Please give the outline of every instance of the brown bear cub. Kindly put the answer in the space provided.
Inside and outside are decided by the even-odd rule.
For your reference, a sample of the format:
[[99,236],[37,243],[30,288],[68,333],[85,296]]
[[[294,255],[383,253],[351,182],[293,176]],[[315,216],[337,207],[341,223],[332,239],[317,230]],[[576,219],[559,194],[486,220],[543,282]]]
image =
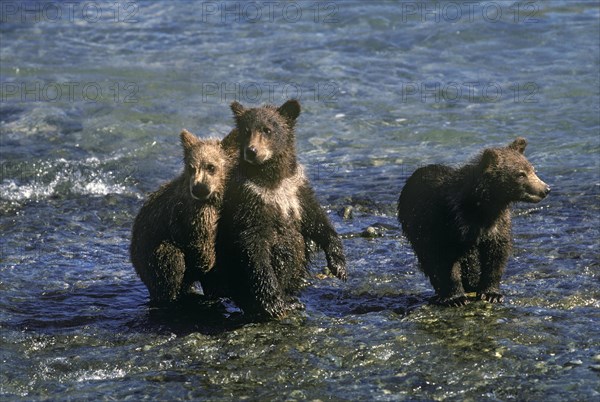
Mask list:
[[297,163],[295,143],[294,125],[300,113],[300,104],[295,100],[289,100],[280,107],[266,106],[255,108],[244,108],[239,102],[233,102],[231,106],[236,122],[236,132],[239,149],[238,162],[233,168],[225,193],[217,238],[217,268],[214,272],[218,286],[208,288],[227,287],[226,294],[245,312],[260,318],[278,318],[301,305],[296,297],[307,276],[308,252],[308,242],[313,241],[325,252],[329,270],[339,278],[346,279],[346,264],[342,244],[327,216],[320,206],[301,166]]
[[494,303],[503,301],[499,285],[512,245],[510,203],[518,201],[537,203],[548,195],[550,188],[536,176],[534,169],[523,154],[527,144],[525,138],[518,138],[505,148],[487,148],[481,154],[469,163],[458,169],[441,165],[430,165],[418,169],[410,176],[401,192],[398,203],[398,217],[404,233],[414,249],[422,270],[429,278],[436,292],[436,301],[441,305],[458,306],[469,303],[464,292],[476,292],[478,298]]
[[200,139],[184,129],[180,136],[184,152],[184,171],[179,177],[164,185],[157,191],[151,194],[134,221],[130,251],[131,259],[136,271],[148,289],[152,303],[161,303],[177,301],[188,293],[195,281],[202,281],[205,274],[214,268],[216,256],[215,241],[220,207],[231,163],[228,155],[218,139]]

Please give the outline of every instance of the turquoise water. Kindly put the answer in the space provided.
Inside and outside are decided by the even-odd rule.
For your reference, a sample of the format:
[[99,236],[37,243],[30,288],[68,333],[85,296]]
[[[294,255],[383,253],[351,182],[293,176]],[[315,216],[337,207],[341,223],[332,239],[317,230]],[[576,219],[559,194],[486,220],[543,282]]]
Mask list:
[[[211,400],[597,400],[600,394],[600,265],[599,261],[600,219],[600,5],[597,1],[435,2],[352,1],[263,3],[253,2],[1,2],[0,17],[1,150],[0,217],[0,396],[6,400],[188,399]],[[228,104],[235,99],[245,104],[283,103],[289,96],[298,98],[304,108],[297,125],[298,152],[320,199],[343,239],[349,263],[348,282],[319,278],[325,260],[319,255],[312,270],[315,275],[301,296],[307,310],[277,323],[245,324],[234,306],[192,306],[176,313],[149,308],[147,291],[127,260],[131,224],[146,195],[182,169],[178,134],[183,127],[201,136],[224,136],[233,125]],[[419,166],[430,163],[460,164],[485,147],[509,144],[517,135],[528,138],[527,156],[553,191],[542,203],[514,205],[514,251],[502,284],[506,302],[501,305],[475,303],[457,310],[428,305],[433,293],[395,219],[395,203],[406,177]],[[370,225],[380,236],[370,239],[359,236]],[[352,218],[343,220],[341,211],[351,206]]]

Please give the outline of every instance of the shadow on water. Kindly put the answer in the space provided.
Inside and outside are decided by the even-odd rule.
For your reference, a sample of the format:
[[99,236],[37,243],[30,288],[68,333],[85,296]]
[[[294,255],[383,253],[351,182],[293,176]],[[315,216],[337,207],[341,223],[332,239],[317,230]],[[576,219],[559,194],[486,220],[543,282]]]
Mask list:
[[320,288],[312,287],[304,290],[302,299],[305,304],[307,310],[318,312],[331,317],[342,317],[356,315],[362,315],[372,313],[391,312],[402,317],[406,316],[416,309],[424,305],[428,304],[430,298],[426,295],[408,294],[384,295],[371,292],[356,294],[349,290],[343,291],[333,288]]
[[144,331],[160,332],[169,331],[181,337],[193,333],[200,333],[204,335],[216,335],[231,331],[253,322],[252,318],[247,316],[225,299],[207,299],[199,295],[193,295],[178,303],[167,305],[156,305],[148,304],[145,319],[138,323],[133,323],[132,329],[138,328]]
[[[105,333],[175,334],[182,337],[196,332],[203,335],[220,335],[260,321],[253,317],[246,315],[228,299],[208,299],[199,294],[190,296],[178,303],[167,305],[155,305],[148,302],[146,292],[137,281],[126,280],[121,282],[106,283],[98,282],[76,285],[65,288],[33,292],[25,297],[11,297],[2,302],[4,310],[13,318],[2,323],[2,327],[24,332],[44,333],[48,335],[68,334],[72,332]],[[388,312],[404,317],[416,309],[428,303],[428,295],[403,294],[393,295],[382,295],[375,292],[356,294],[349,290],[344,291],[321,282],[317,287],[306,287],[301,294],[301,300],[306,306],[304,311],[290,313],[290,320],[313,314],[335,317],[341,317]]]
[[[163,332],[167,331],[179,335],[188,335],[192,333],[200,333],[204,335],[216,335],[235,330],[247,325],[259,323],[265,321],[246,315],[236,307],[234,303],[227,299],[207,299],[199,295],[194,295],[179,303],[165,306],[146,305],[148,312],[142,321],[133,323],[132,329],[141,329],[142,331]],[[384,312],[391,312],[403,318],[419,307],[428,304],[430,298],[417,295],[382,296],[375,294],[368,294],[354,295],[336,290],[317,288],[306,288],[301,295],[301,299],[306,308],[290,313],[283,321],[300,319],[313,312],[332,317],[339,317]]]
[[94,284],[84,287],[46,291],[32,297],[7,300],[3,308],[13,316],[13,320],[2,322],[3,327],[26,332],[45,333],[51,335],[64,334],[73,331],[125,333],[133,332],[162,334],[173,333],[179,336],[184,336],[195,332],[207,335],[214,335],[234,330],[252,322],[249,318],[225,300],[208,300],[199,295],[169,306],[156,306],[148,303],[145,294],[141,291],[132,291],[132,284],[128,282],[120,284]]

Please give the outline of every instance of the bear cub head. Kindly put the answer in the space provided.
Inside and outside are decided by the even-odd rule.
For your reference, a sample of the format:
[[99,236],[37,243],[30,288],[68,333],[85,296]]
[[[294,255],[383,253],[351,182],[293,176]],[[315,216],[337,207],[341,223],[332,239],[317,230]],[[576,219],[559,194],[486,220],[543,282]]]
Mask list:
[[241,158],[244,163],[258,166],[295,154],[295,147],[294,128],[295,122],[300,113],[300,103],[296,100],[289,100],[279,107],[269,105],[257,108],[246,108],[238,102],[232,102],[231,107],[235,117]]
[[514,202],[519,201],[535,203],[539,202],[547,196],[550,191],[550,187],[537,176],[534,168],[524,155],[524,151],[527,145],[526,139],[519,137],[505,148],[493,148],[485,149],[481,156],[480,166],[482,167],[484,176],[487,177],[494,188],[494,192],[498,196],[504,198],[508,202]]
[[216,139],[200,139],[185,129],[180,134],[181,142],[184,152],[184,179],[186,188],[189,189],[189,195],[193,200],[205,202],[218,201],[220,200],[224,191],[230,163],[227,154],[221,145],[220,141]]

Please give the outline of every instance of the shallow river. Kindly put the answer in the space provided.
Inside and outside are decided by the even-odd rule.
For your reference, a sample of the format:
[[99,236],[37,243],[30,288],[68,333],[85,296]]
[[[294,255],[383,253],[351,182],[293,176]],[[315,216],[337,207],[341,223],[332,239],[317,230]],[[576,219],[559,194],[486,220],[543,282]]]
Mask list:
[[[547,1],[519,2],[326,1],[322,2],[52,2],[2,1],[0,19],[1,144],[0,221],[0,399],[5,400],[241,400],[597,400],[600,396],[600,137],[600,7],[597,1]],[[150,308],[148,294],[129,262],[128,249],[132,221],[148,193],[181,172],[181,153],[178,134],[184,127],[201,136],[224,136],[234,124],[228,104],[235,99],[246,105],[279,104],[293,96],[304,105],[297,126],[298,152],[321,202],[343,238],[349,264],[349,279],[345,283],[319,275],[325,263],[322,254],[313,261],[311,284],[301,294],[307,309],[276,323],[246,323],[232,303],[193,306],[177,312]],[[406,178],[416,168],[427,163],[461,164],[485,147],[506,145],[519,135],[528,138],[527,156],[553,191],[542,203],[514,205],[514,251],[502,282],[505,304],[473,303],[463,308],[441,308],[427,303],[433,293],[395,219],[395,203]],[[359,236],[369,226],[376,228],[377,238]],[[352,206],[352,216],[344,220],[341,211]]]

